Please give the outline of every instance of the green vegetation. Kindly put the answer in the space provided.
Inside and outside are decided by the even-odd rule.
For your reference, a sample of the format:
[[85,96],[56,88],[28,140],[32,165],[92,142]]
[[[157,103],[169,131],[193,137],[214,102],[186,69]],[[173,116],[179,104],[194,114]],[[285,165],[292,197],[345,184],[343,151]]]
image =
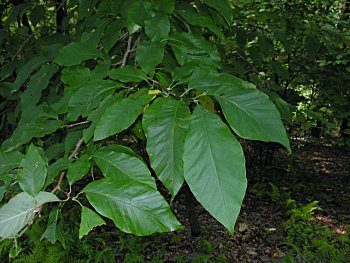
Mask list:
[[[114,262],[122,259],[127,262],[163,262],[166,249],[160,245],[158,256],[145,257],[146,249],[156,249],[145,236],[155,237],[155,243],[166,232],[183,231],[187,221],[200,254],[189,257],[196,262],[227,262],[226,256],[216,255],[216,244],[202,236],[197,211],[199,205],[233,236],[247,188],[246,163],[249,171],[259,170],[257,179],[248,191],[258,198],[268,198],[288,211],[285,225],[287,260],[340,262],[349,256],[349,234],[339,236],[327,226],[315,222],[313,212],[320,209],[316,201],[303,206],[289,196],[303,183],[297,182],[289,193],[281,191],[274,181],[264,177],[275,155],[289,154],[302,144],[324,142],[335,146],[350,147],[350,1],[295,0],[252,1],[206,0],[185,1],[165,0],[60,0],[56,1],[28,0],[10,0],[0,4],[0,225],[0,257],[16,262],[54,262],[65,261]],[[184,203],[187,215],[178,213],[177,200]],[[186,262],[188,258],[179,256],[177,262]]]

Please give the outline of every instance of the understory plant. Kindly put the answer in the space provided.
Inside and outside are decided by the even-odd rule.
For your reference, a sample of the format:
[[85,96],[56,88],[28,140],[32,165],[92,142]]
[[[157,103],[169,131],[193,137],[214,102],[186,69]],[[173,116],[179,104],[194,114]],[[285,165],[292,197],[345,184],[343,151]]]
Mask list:
[[290,217],[285,224],[285,230],[286,234],[285,243],[290,250],[287,254],[284,262],[346,262],[350,255],[350,239],[346,229],[344,233],[338,233],[326,225],[316,220],[313,211],[318,210],[322,210],[319,206],[317,201],[304,205],[298,203],[294,200],[290,199],[287,202],[287,206],[289,210]]
[[80,239],[95,227],[105,224],[108,217],[122,231],[141,236],[177,230],[183,227],[172,211],[168,202],[158,190],[156,180],[164,186],[172,201],[185,183],[202,206],[232,234],[246,190],[245,160],[242,148],[237,138],[279,143],[290,150],[289,141],[278,110],[266,94],[251,84],[223,71],[224,64],[220,50],[232,23],[233,12],[228,1],[182,1],[162,0],[82,1],[63,1],[53,6],[41,1],[31,1],[21,5],[11,5],[2,13],[3,32],[7,33],[0,39],[4,52],[1,70],[1,96],[5,98],[1,107],[6,110],[2,116],[0,163],[1,198],[3,202],[0,212],[0,238],[16,238],[22,235],[42,213],[49,214],[47,227],[42,236],[52,242],[64,242],[64,220],[62,215],[67,206],[81,206]]

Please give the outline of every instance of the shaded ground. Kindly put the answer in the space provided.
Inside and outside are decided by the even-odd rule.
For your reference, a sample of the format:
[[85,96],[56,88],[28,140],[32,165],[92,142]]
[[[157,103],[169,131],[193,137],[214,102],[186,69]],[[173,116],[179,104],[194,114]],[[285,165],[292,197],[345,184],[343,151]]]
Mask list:
[[293,151],[293,155],[289,156],[282,152],[276,152],[273,164],[263,168],[257,166],[248,170],[249,186],[240,215],[238,219],[233,237],[216,221],[202,209],[198,206],[200,223],[202,232],[200,237],[191,237],[182,195],[174,202],[173,209],[181,222],[186,226],[184,230],[143,239],[151,243],[144,248],[143,255],[145,259],[151,259],[158,255],[160,260],[167,262],[186,262],[190,261],[205,262],[209,260],[216,262],[269,262],[274,261],[281,262],[284,254],[283,238],[284,238],[283,224],[287,220],[286,209],[271,199],[271,190],[269,183],[275,185],[284,194],[290,193],[291,198],[295,199],[299,202],[306,203],[317,200],[324,211],[317,212],[317,219],[328,225],[341,233],[350,222],[348,210],[350,203],[349,198],[350,182],[350,149],[323,146],[307,145]]

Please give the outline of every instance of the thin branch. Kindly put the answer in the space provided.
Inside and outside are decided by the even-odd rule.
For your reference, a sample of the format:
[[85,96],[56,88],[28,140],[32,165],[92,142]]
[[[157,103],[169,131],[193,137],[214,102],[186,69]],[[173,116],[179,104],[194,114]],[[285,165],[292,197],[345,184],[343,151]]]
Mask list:
[[15,54],[12,58],[11,60],[13,61],[16,57],[22,50],[27,43],[35,34],[36,33],[31,33],[33,34],[30,34],[28,38],[23,42]]
[[90,123],[90,121],[83,121],[81,122],[75,123],[66,125],[67,128],[72,128],[73,127],[82,125]]
[[[132,52],[136,51],[136,49],[140,41],[141,37],[141,35],[140,34],[134,43],[132,47],[131,48],[132,40],[133,36],[129,36],[128,40],[127,45],[126,51],[124,52],[123,59],[120,61],[113,64],[111,65],[114,67],[121,65],[121,67],[124,67],[126,65],[128,57]],[[120,39],[128,34],[126,32]]]
[[176,94],[174,93],[166,87],[161,83],[157,81],[150,78],[147,79],[154,83],[158,85],[169,94],[179,99],[180,97]]
[[75,149],[73,151],[69,157],[67,158],[70,160],[76,157],[77,153],[78,153],[79,149],[84,141],[83,138],[81,138],[76,145]]
[[[80,148],[84,141],[83,139],[80,139],[76,145],[75,149],[73,150],[71,154],[68,158],[70,160],[71,160],[76,157],[77,154]],[[52,193],[56,192],[58,190],[66,194],[60,187],[62,181],[65,175],[65,171],[63,171],[60,176],[55,187],[54,188],[51,192]]]
[[132,37],[133,36],[129,36],[127,46],[127,48],[125,52],[122,60],[121,67],[124,67],[126,65],[127,59],[131,49]]

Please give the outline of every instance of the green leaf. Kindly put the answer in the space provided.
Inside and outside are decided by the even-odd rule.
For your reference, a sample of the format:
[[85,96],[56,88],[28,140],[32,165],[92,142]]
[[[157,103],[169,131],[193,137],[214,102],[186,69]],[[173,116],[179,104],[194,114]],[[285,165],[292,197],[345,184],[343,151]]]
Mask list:
[[45,135],[50,134],[57,130],[63,123],[62,121],[58,120],[57,116],[53,114],[49,108],[45,105],[38,106],[33,106],[22,112],[21,118],[15,130],[12,134],[11,137],[4,141],[2,145],[2,149],[6,151],[10,151],[18,147],[23,144],[29,143],[31,139],[35,137],[39,138]]
[[53,244],[57,241],[57,240],[61,242],[64,248],[65,248],[65,240],[61,230],[61,226],[57,225],[58,218],[60,211],[58,208],[52,209],[49,215],[49,221],[48,225],[49,225],[45,231],[42,235],[40,239],[40,241],[45,238]]
[[145,5],[144,1],[138,0],[134,1],[133,0],[131,4],[127,9],[127,27],[130,34],[134,33],[144,25],[144,21],[148,18],[148,13],[145,7]]
[[164,44],[159,42],[157,42],[143,41],[138,47],[136,51],[136,59],[140,66],[143,71],[148,74],[153,75],[156,66],[162,62],[164,54]]
[[21,102],[23,111],[24,110],[29,107],[31,106],[35,106],[39,101],[41,97],[42,91],[43,90],[48,86],[50,80],[53,76],[58,70],[58,66],[54,64],[46,64],[41,67],[39,71],[32,76],[29,83],[29,87],[25,90],[21,96]]
[[184,3],[179,3],[176,7],[176,12],[189,24],[197,26],[204,27],[208,28],[208,29],[219,37],[224,40],[224,36],[219,27],[215,25],[210,16],[201,12],[198,12],[194,7]]
[[149,176],[149,172],[142,160],[142,159],[133,152],[128,148],[122,146],[116,145],[110,145],[112,146],[103,147],[94,153],[93,158],[96,163],[102,171],[105,177],[112,176],[118,176],[118,180],[125,181],[135,180],[140,183],[155,187],[155,183],[153,178]]
[[19,231],[30,221],[32,220],[34,216],[37,211],[37,207],[49,202],[54,202],[59,200],[54,194],[46,192],[40,192],[37,196],[33,197],[26,193],[22,192],[13,197],[7,204],[0,208],[0,237],[5,238],[15,235]]
[[69,166],[71,162],[72,161],[66,158],[61,158],[54,162],[54,163],[49,165],[47,179],[45,183],[45,187],[46,187],[55,181],[55,180],[59,175],[61,171],[68,169]]
[[17,174],[17,178],[20,185],[23,190],[32,196],[36,196],[42,189],[44,185],[47,174],[47,161],[45,157],[44,159],[45,154],[42,149],[31,144],[26,155],[22,160],[20,165],[22,169]]
[[216,114],[210,112],[201,106],[197,106],[192,115],[189,134],[186,139],[184,154],[183,158],[184,164],[185,179],[194,195],[207,211],[228,229],[231,234],[233,234],[235,222],[238,216],[245,193],[247,181],[245,174],[245,161],[242,148],[229,129]]
[[96,125],[96,129],[94,135],[94,141],[101,140],[120,132],[127,128],[135,121],[138,116],[143,110],[146,105],[155,97],[154,95],[145,93],[145,90],[141,90],[120,101],[117,101],[108,107],[103,115]]
[[4,195],[6,191],[6,187],[5,186],[1,186],[0,189],[0,202],[2,202]]
[[65,66],[72,66],[77,65],[86,60],[93,59],[98,57],[100,53],[96,47],[88,45],[87,43],[79,42],[73,42],[60,49],[55,59],[55,63]]
[[90,81],[81,85],[79,85],[80,87],[72,96],[69,101],[68,108],[68,120],[73,121],[77,119],[80,115],[86,117],[93,109],[97,107],[102,100],[107,96],[113,94],[116,89],[122,87],[122,85],[111,81],[105,80],[98,80],[96,81]]
[[145,31],[148,37],[153,41],[160,41],[165,39],[168,37],[170,30],[170,25],[168,15],[164,13],[158,13],[153,17],[149,20],[145,20]]
[[21,87],[24,83],[34,71],[48,60],[48,58],[41,56],[35,56],[35,57],[31,59],[25,64],[20,68],[18,72],[16,72],[17,76],[11,87],[11,93],[15,92],[16,91],[21,88]]
[[229,26],[231,26],[233,17],[233,11],[228,1],[226,0],[219,0],[221,1],[213,0],[203,0],[205,4],[213,8],[219,13],[223,16]]
[[194,62],[203,67],[207,67],[216,69],[220,67],[220,63],[221,59],[217,50],[210,42],[206,40],[202,37],[191,33],[183,33],[175,33],[170,36],[169,42],[173,50],[178,63],[182,66],[190,62]]
[[149,235],[158,232],[164,232],[176,230],[181,226],[174,216],[165,200],[157,190],[155,182],[149,171],[144,163],[126,148],[114,145],[114,146],[103,147],[92,156],[106,178],[92,183],[85,187],[84,191],[89,201],[97,212],[113,220],[116,225],[124,232],[131,233],[138,235]]
[[102,80],[106,77],[110,66],[110,62],[105,62],[107,63],[101,63],[96,65],[95,67],[91,72],[90,78],[93,80]]
[[175,0],[153,0],[153,5],[156,10],[164,11],[165,12],[169,13],[173,13],[175,8]]
[[108,96],[100,103],[100,107],[99,107],[91,112],[88,116],[88,120],[92,122],[91,123],[89,127],[83,130],[83,138],[85,143],[87,143],[93,136],[95,131],[96,125],[101,118],[108,106],[109,106],[117,101],[120,101],[124,96],[124,92],[119,92],[115,95],[112,95]]
[[109,52],[111,48],[115,45],[118,40],[120,36],[120,32],[121,30],[122,24],[120,20],[115,20],[117,21],[112,20],[114,21],[111,21],[110,25],[107,26],[102,42],[104,49],[107,52]]
[[110,70],[108,74],[109,77],[115,80],[118,80],[122,82],[138,82],[145,81],[147,80],[147,76],[142,70],[134,68],[135,67],[130,66],[127,66],[123,67]]
[[288,103],[275,93],[273,92],[269,92],[268,94],[270,98],[273,102],[280,113],[281,116],[283,120],[285,120],[288,124],[292,125],[292,121],[293,115],[291,111],[291,107]]
[[63,83],[70,85],[76,85],[89,81],[90,77],[90,72],[89,68],[85,67],[81,65],[76,65],[78,66],[66,67],[64,68],[62,72],[61,79]]
[[97,4],[98,0],[80,0],[78,11],[78,15],[79,19],[83,19],[91,15],[94,10],[95,5]]
[[12,170],[13,169],[18,167],[24,155],[18,151],[5,152],[0,149],[0,174],[3,174],[8,172]]
[[100,216],[90,209],[86,207],[82,206],[81,221],[79,231],[79,238],[80,240],[83,236],[88,234],[94,227],[107,224],[105,222]]
[[189,87],[204,92],[208,95],[213,95],[220,104],[226,119],[234,131],[240,136],[247,139],[276,142],[280,143],[290,150],[289,141],[278,111],[274,105],[269,99],[267,95],[256,89],[254,85],[230,75],[224,74],[217,75],[209,75],[205,78],[192,80]]
[[83,178],[84,175],[88,173],[90,168],[90,164],[89,159],[87,155],[82,155],[78,160],[74,162],[69,165],[67,175],[68,183],[71,185],[82,178]]
[[189,122],[190,112],[188,107],[184,102],[176,100],[170,97],[165,98],[159,98],[148,107],[143,116],[143,125],[147,139],[147,149],[152,167],[155,171],[157,176],[163,183],[174,197],[182,186],[184,180],[183,163],[182,157],[184,148],[185,139],[189,126]]

